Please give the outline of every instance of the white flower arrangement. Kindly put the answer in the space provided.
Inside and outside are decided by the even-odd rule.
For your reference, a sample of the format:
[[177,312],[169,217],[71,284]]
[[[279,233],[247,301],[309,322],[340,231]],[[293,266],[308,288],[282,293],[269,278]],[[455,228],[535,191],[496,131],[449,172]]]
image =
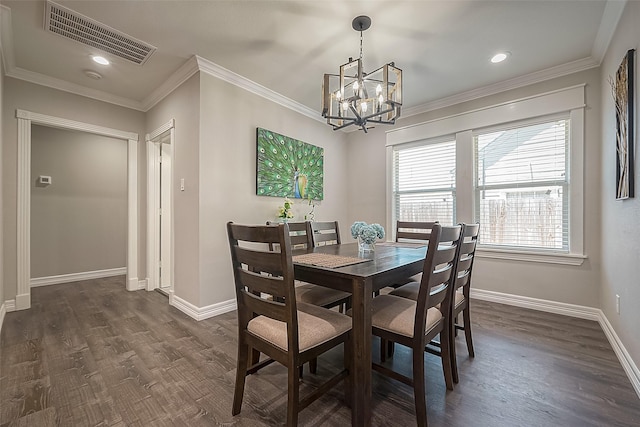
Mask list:
[[376,223],[368,225],[366,222],[358,221],[351,226],[351,234],[354,239],[359,239],[363,242],[367,244],[373,244],[377,238],[382,239],[385,237],[385,233],[384,229],[381,225]]
[[292,209],[293,203],[294,202],[287,198],[284,199],[284,204],[278,208],[278,218],[285,219],[293,219],[294,217],[293,211]]

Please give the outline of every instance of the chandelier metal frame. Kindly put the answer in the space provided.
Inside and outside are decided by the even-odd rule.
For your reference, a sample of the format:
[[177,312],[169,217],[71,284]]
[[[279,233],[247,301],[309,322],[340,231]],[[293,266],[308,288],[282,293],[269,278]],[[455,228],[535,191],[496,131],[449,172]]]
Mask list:
[[363,32],[371,26],[371,19],[367,16],[357,16],[352,22],[353,29],[360,32],[360,55],[358,59],[349,58],[348,62],[340,66],[340,74],[324,74],[322,93],[322,116],[327,119],[327,123],[336,131],[352,125],[360,127],[365,133],[370,129],[367,125],[372,123],[387,124],[395,124],[396,119],[400,118],[402,102],[402,70],[396,67],[393,62],[386,64],[370,73],[363,72]]

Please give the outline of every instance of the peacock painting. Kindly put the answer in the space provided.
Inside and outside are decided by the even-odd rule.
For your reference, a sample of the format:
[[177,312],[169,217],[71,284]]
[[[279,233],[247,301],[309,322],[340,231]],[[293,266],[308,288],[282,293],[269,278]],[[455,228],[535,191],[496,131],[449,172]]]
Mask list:
[[257,128],[257,195],[319,200],[323,200],[323,159],[324,149],[262,128]]

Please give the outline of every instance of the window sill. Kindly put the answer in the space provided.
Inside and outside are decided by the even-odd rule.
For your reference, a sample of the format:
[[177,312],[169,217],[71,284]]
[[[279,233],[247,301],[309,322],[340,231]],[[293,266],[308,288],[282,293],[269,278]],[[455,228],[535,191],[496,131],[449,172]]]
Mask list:
[[478,258],[482,258],[506,260],[532,262],[578,266],[583,264],[585,259],[587,259],[586,255],[575,254],[551,253],[526,251],[510,250],[487,248],[478,248],[476,252]]

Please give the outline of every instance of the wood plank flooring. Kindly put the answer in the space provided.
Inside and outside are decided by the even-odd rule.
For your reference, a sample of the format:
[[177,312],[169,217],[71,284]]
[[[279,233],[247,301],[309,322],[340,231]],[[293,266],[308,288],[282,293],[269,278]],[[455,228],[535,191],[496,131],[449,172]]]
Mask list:
[[[259,426],[282,425],[286,417],[286,371],[276,363],[248,378],[241,415],[231,417],[236,351],[236,312],[197,322],[168,305],[167,298],[155,292],[126,292],[123,276],[32,289],[32,310],[7,313],[0,341],[0,426],[209,426],[216,425]],[[472,316],[476,358],[468,359],[463,336],[457,337],[460,380],[454,391],[446,391],[438,357],[425,354],[429,425],[433,426],[640,426],[640,402],[598,323],[474,300]],[[416,424],[411,388],[373,373],[373,424],[377,426],[408,426]],[[349,426],[351,411],[344,405],[341,385],[301,412],[300,425]],[[341,368],[342,348],[338,348],[320,358],[317,376],[305,371],[302,387],[303,394]],[[410,354],[399,346],[390,364],[409,375]]]

